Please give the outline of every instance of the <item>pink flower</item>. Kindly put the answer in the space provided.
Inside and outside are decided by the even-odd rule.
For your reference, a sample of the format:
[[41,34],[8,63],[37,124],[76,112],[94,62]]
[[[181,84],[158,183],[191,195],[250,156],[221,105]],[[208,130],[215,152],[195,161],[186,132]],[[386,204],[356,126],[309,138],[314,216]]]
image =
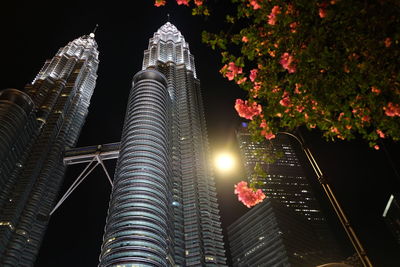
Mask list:
[[242,42],[247,43],[248,42],[248,38],[245,36],[242,37]]
[[280,63],[284,69],[288,70],[289,73],[293,73],[296,72],[296,66],[294,64],[294,60],[293,56],[286,52],[282,54],[281,58]]
[[263,119],[260,125],[261,129],[262,127],[261,135],[262,135],[268,140],[270,140],[276,137],[271,131],[268,126],[265,119]]
[[163,6],[166,4],[166,0],[156,0],[154,4],[154,6],[158,7]]
[[306,107],[302,106],[298,105],[296,108],[297,111],[301,113],[305,108]]
[[282,98],[279,103],[283,106],[287,107],[290,106],[291,103],[289,95],[287,91],[283,91],[285,92],[283,93]]
[[327,14],[326,15],[326,11],[325,8],[319,8],[319,14],[320,18],[325,18]]
[[253,96],[254,98],[258,97],[258,93],[261,87],[261,82],[255,82],[254,85],[253,89],[251,89],[252,94],[253,92]]
[[394,104],[391,102],[389,102],[386,107],[383,107],[384,111],[385,109],[385,114],[390,117],[399,116],[400,116],[400,108],[399,104]]
[[296,29],[298,26],[299,25],[298,22],[293,22],[289,25],[292,33],[296,33],[297,30]]
[[176,0],[177,4],[180,5],[184,5],[189,6],[188,2],[190,1],[188,0]]
[[194,0],[195,4],[198,6],[202,6],[203,4],[203,0]]
[[277,20],[277,16],[280,12],[281,14],[281,10],[279,6],[275,5],[272,9],[270,14],[268,16],[268,24],[273,25],[275,25]]
[[385,138],[385,135],[381,130],[377,129],[376,131],[380,138]]
[[252,69],[250,72],[250,76],[249,76],[251,81],[254,82],[257,76],[258,72],[258,70],[256,69]]
[[340,133],[338,129],[335,127],[331,127],[330,130],[333,134],[334,133],[339,134]]
[[362,117],[361,120],[363,122],[369,122],[370,121],[370,117],[366,115]]
[[261,8],[261,7],[256,0],[250,0],[250,5],[253,6],[254,11],[255,10]]
[[327,2],[322,2],[324,3],[319,4],[319,14],[320,18],[325,18],[327,14],[326,12],[326,8],[328,4]]
[[387,37],[384,41],[385,47],[387,47],[387,48],[391,46],[392,41],[390,37]]
[[247,182],[242,181],[235,185],[235,188],[234,193],[238,195],[238,200],[242,202],[245,206],[249,208],[263,201],[266,197],[264,193],[263,193],[261,189],[257,189],[257,191],[255,191],[247,186]]
[[377,145],[375,145],[374,148],[375,150],[379,150],[381,148]]
[[271,57],[275,57],[276,55],[276,54],[274,50],[269,50],[268,53]]
[[237,75],[242,73],[242,68],[237,66],[236,66],[234,62],[230,62],[228,65],[224,65],[222,69],[220,71],[224,76],[228,78],[228,80],[233,80]]
[[338,117],[338,121],[342,121],[341,120],[344,115],[344,112],[341,112]]
[[237,83],[239,85],[246,81],[247,79],[247,77],[243,77],[243,78],[238,80]]
[[260,105],[255,102],[251,103],[253,104],[248,103],[248,100],[244,101],[240,99],[237,99],[234,106],[240,117],[246,118],[247,119],[252,120],[254,116],[260,115],[262,111],[262,109],[261,105]]
[[374,86],[372,86],[371,89],[372,92],[378,94],[382,93],[381,92],[381,90]]

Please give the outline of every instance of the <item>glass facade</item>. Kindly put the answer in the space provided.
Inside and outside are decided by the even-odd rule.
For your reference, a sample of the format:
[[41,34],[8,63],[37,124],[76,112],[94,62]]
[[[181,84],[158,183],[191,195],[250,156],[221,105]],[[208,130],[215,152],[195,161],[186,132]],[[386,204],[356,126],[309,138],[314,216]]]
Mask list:
[[[190,53],[188,44],[175,26],[167,22],[150,39],[148,48],[144,53],[143,70],[135,76],[125,120],[122,147],[126,145],[125,139],[131,139],[135,132],[127,133],[129,121],[138,119],[139,113],[151,106],[145,103],[149,99],[139,97],[141,89],[149,93],[150,98],[165,102],[165,110],[159,107],[143,114],[144,118],[135,124],[137,132],[147,131],[156,137],[159,143],[167,141],[165,149],[157,152],[157,157],[147,153],[142,156],[136,151],[130,155],[134,158],[143,157],[138,163],[138,169],[147,166],[163,166],[166,170],[163,184],[158,176],[149,176],[148,182],[156,183],[146,195],[157,194],[161,199],[155,198],[148,202],[152,209],[157,208],[158,219],[164,221],[157,224],[165,232],[157,235],[162,239],[156,240],[149,235],[149,242],[164,244],[163,250],[159,250],[159,261],[145,262],[155,259],[146,247],[130,253],[129,244],[121,246],[126,254],[114,257],[115,262],[144,266],[226,266],[226,261],[214,180],[210,164],[207,135],[199,81],[195,72],[194,58]],[[112,195],[100,262],[100,266],[111,266],[106,256],[113,254],[113,248],[109,248],[107,242],[117,236],[107,234],[113,231],[118,232],[117,228],[112,226],[114,210],[119,208],[113,202],[120,197],[114,188]],[[135,189],[140,184],[133,184],[141,175],[134,175],[128,179]],[[147,124],[164,122],[166,126],[155,125],[150,132]],[[116,182],[120,180],[120,170],[118,166],[115,177]],[[134,234],[133,238],[138,241],[142,238],[140,234]],[[131,209],[136,203],[132,200],[126,208]],[[123,161],[128,160],[120,158],[117,166],[124,165]],[[158,95],[165,89],[168,95]],[[137,218],[131,224],[141,223]],[[161,255],[166,256],[161,263]],[[130,107],[134,98],[135,105]]]
[[280,203],[274,200],[267,198],[228,227],[228,232],[230,248],[232,256],[232,266],[239,267],[263,266],[267,267],[274,266],[289,266],[304,267],[315,266],[327,262],[326,258],[320,254],[320,244],[311,225],[305,219],[288,209],[282,208]]
[[[65,170],[62,159],[65,146],[74,146],[84,123],[97,76],[98,58],[97,46],[93,33],[76,39],[60,49],[54,57],[46,62],[33,82],[25,87],[24,93],[6,90],[1,92],[0,101],[0,140],[6,141],[0,144],[3,148],[8,147],[8,155],[0,154],[0,186],[0,266],[31,266],[34,262],[49,219],[49,214],[52,209],[62,181]],[[1,109],[5,105],[10,105],[9,109]],[[13,120],[9,120],[11,111]],[[10,98],[14,93],[15,97]],[[21,107],[25,113],[21,112]]]
[[[342,259],[344,258],[341,250],[331,231],[310,184],[300,163],[298,156],[298,152],[292,144],[289,136],[280,134],[268,144],[267,141],[263,142],[254,142],[246,127],[241,127],[237,132],[237,137],[249,183],[255,180],[262,182],[260,186],[269,199],[274,203],[274,214],[285,211],[288,214],[292,214],[293,218],[298,217],[296,220],[303,220],[312,230],[317,246],[310,247],[309,253],[317,255],[325,261],[319,263],[329,262]],[[278,152],[281,156],[273,162],[264,162],[255,154],[260,153],[265,153]],[[266,173],[265,177],[256,176],[254,169],[257,163]],[[235,242],[230,234],[230,243]],[[261,249],[259,253],[265,253]],[[316,247],[318,250],[311,250]],[[248,213],[253,213],[252,209]],[[234,258],[238,255],[232,255]]]

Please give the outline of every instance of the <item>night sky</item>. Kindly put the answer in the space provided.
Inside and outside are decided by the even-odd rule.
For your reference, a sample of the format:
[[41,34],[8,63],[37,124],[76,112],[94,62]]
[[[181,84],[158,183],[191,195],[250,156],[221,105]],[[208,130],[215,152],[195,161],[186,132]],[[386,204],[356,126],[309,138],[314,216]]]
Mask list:
[[[167,13],[171,14],[169,19],[182,33],[189,43],[191,52],[195,56],[197,75],[201,81],[211,152],[214,154],[221,150],[237,151],[234,131],[241,121],[233,108],[235,99],[245,97],[245,93],[222,77],[218,71],[221,67],[219,54],[202,44],[200,34],[203,29],[213,30],[220,21],[212,19],[205,22],[200,18],[190,16],[190,9],[171,3],[167,7],[155,8],[152,0],[110,1],[104,4],[99,1],[65,1],[61,2],[25,1],[2,4],[1,25],[2,76],[0,80],[0,89],[11,88],[23,89],[24,85],[32,81],[46,60],[53,57],[58,49],[74,39],[91,32],[95,25],[100,24],[95,38],[99,46],[100,61],[96,86],[91,102],[87,119],[77,146],[95,145],[119,141],[122,129],[126,103],[134,74],[141,70],[143,54],[153,33],[167,21]],[[306,141],[334,190],[348,217],[375,266],[400,266],[400,250],[381,217],[390,193],[400,197],[400,145],[385,141],[383,150],[375,151],[362,141],[344,142],[325,142],[318,132],[303,131]],[[110,184],[99,166],[52,216],[35,266],[97,266],[110,192]],[[216,174],[216,182],[223,227],[225,228],[248,209],[237,202],[233,193],[233,184],[245,178],[240,166],[229,175]],[[68,169],[63,190],[64,192],[85,166],[76,165]],[[215,14],[226,8],[223,1],[216,1]],[[337,230],[339,239],[345,239],[337,222],[332,221],[333,227]],[[112,175],[115,162],[106,162]],[[348,246],[343,245],[347,255],[353,253]]]

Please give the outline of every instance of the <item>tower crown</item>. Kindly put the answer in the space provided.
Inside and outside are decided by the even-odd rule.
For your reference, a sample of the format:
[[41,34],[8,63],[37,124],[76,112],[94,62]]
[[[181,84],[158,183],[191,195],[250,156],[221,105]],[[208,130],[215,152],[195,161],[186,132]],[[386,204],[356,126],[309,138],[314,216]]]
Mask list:
[[187,44],[184,39],[181,33],[176,27],[176,26],[172,24],[169,22],[166,23],[158,29],[158,30],[154,35],[153,39],[159,38],[161,40],[165,42],[169,41],[170,40],[174,42],[182,42]]
[[145,51],[142,69],[144,70],[150,67],[154,67],[160,62],[164,63],[171,62],[177,64],[184,64],[187,70],[192,71],[195,78],[196,78],[196,73],[195,69],[194,58],[191,54],[189,50],[189,44],[185,40],[183,36],[176,26],[170,23],[171,22],[167,22],[162,26],[154,33],[153,38],[150,38],[149,43],[148,49]]

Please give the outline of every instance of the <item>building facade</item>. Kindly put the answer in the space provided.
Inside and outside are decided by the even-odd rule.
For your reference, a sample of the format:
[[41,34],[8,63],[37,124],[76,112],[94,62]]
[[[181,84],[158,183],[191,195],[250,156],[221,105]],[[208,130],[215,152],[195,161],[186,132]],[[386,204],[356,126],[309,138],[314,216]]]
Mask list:
[[196,76],[194,57],[190,53],[188,44],[175,26],[167,21],[154,35],[150,40],[148,49],[144,52],[142,71],[135,75],[129,99],[121,143],[121,152],[117,164],[100,259],[100,266],[109,266],[113,264],[134,264],[141,266],[226,266],[226,261],[214,181],[208,151],[208,141],[199,81]]
[[65,167],[62,160],[65,147],[73,147],[76,142],[87,115],[91,96],[94,89],[97,76],[98,56],[97,44],[93,33],[76,39],[60,49],[54,57],[46,62],[32,83],[27,85],[23,92],[13,89],[4,90],[0,92],[0,211],[0,266],[31,266],[34,262],[49,219],[49,214],[54,205],[65,171]]
[[319,252],[320,248],[319,243],[311,225],[305,220],[290,210],[282,208],[281,204],[268,198],[256,206],[228,227],[228,233],[233,266],[264,266],[268,267],[277,266],[290,266],[303,267],[316,266],[322,263],[326,263],[326,259]]
[[[319,203],[315,197],[315,193],[301,165],[298,157],[298,153],[292,143],[289,136],[281,134],[270,142],[257,142],[253,140],[245,124],[237,132],[237,137],[243,161],[249,182],[262,181],[260,186],[268,198],[268,202],[272,201],[273,205],[265,204],[273,207],[268,215],[276,221],[284,221],[286,220],[277,219],[275,214],[282,213],[290,214],[297,222],[304,221],[298,225],[306,225],[316,238],[314,240],[309,247],[309,251],[303,251],[304,247],[299,243],[296,251],[288,253],[305,256],[305,254],[310,255],[314,255],[309,264],[315,264],[314,259],[319,259],[324,260],[316,263],[326,263],[340,260],[345,258],[337,242],[332,233],[325,216],[321,210]],[[284,238],[297,229],[292,225],[283,222],[282,224],[278,223],[277,227],[283,234]],[[276,160],[272,162],[263,161],[255,154],[265,153],[272,154],[276,153],[280,154]],[[230,226],[231,230],[229,237],[231,250],[233,244],[240,242],[235,238],[244,238],[242,237],[234,237],[234,226]],[[264,178],[255,173],[254,167],[258,164],[266,174]],[[240,256],[233,254],[234,260],[240,257],[243,264],[247,261],[246,257]],[[254,216],[258,209],[252,209],[244,216]],[[267,250],[258,250],[258,253],[267,253]],[[303,244],[310,243],[305,238]],[[236,266],[251,266],[237,264]],[[261,221],[259,227],[263,227]],[[274,236],[272,231],[270,238]],[[296,265],[286,265],[289,266],[298,266]]]

